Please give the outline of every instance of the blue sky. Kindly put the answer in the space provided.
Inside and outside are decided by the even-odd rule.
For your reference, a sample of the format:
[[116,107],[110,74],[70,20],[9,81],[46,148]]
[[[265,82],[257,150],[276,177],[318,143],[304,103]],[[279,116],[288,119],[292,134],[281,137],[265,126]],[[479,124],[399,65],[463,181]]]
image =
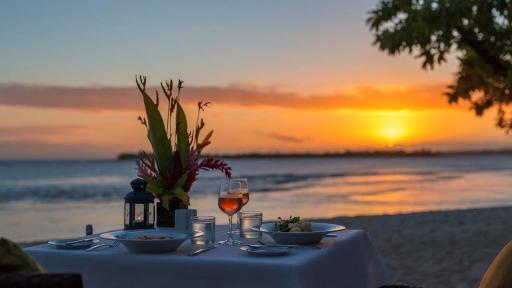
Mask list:
[[418,69],[419,62],[406,56],[394,61],[371,45],[372,40],[365,23],[368,10],[375,6],[375,1],[109,1],[3,1],[0,13],[0,67],[0,82],[11,82],[72,85],[131,85],[134,73],[145,73],[157,79],[180,76],[197,85],[228,85],[234,83],[247,83],[275,86],[296,91],[330,91],[358,84],[392,84],[403,77],[404,73],[411,75],[411,82],[415,84],[443,81],[452,70],[449,66],[434,73],[427,73]]

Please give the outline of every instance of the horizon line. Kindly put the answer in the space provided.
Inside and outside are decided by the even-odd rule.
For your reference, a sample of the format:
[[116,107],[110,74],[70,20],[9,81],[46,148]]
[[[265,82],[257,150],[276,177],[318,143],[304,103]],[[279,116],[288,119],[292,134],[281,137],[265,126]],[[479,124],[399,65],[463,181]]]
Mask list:
[[[512,147],[508,148],[486,149],[439,150],[429,149],[404,150],[406,149],[382,149],[352,150],[348,149],[341,152],[258,152],[236,153],[218,153],[204,154],[204,157],[227,158],[244,158],[248,159],[255,158],[329,158],[344,157],[348,158],[352,157],[356,158],[373,157],[377,158],[386,157],[415,157],[454,156],[493,155],[499,155],[512,154]],[[119,153],[116,157],[100,158],[33,158],[1,159],[0,157],[0,162],[38,162],[61,161],[122,161],[136,159],[139,153]]]

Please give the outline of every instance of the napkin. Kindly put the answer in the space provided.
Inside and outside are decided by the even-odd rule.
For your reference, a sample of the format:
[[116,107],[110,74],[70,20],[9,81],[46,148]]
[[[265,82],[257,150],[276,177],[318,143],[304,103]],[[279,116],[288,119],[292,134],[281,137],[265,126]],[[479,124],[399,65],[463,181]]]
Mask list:
[[493,261],[485,273],[479,287],[484,288],[493,288],[508,287],[512,287],[512,241],[510,241],[499,253]]
[[176,230],[185,231],[191,231],[192,227],[191,219],[193,216],[197,216],[197,210],[195,209],[179,209],[175,210],[175,228]]
[[32,257],[25,253],[19,245],[5,238],[0,238],[0,273],[11,272],[46,272],[44,268],[35,261]]

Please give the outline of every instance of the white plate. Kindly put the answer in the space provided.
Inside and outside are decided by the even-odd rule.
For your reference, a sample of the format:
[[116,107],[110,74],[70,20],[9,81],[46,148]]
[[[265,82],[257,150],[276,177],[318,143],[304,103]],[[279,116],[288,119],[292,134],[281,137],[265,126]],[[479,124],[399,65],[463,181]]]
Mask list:
[[312,228],[312,232],[282,232],[276,231],[275,227],[275,223],[267,223],[263,224],[258,228],[252,228],[252,230],[267,234],[273,239],[275,243],[282,244],[307,245],[311,245],[319,243],[326,234],[339,231],[346,229],[344,226],[334,224],[326,223],[311,222]]
[[[168,228],[159,228],[155,229],[129,230],[120,230],[108,232],[101,234],[100,238],[111,240],[117,240],[131,252],[136,253],[167,253],[176,251],[181,244],[185,241],[192,238],[201,236],[202,233],[184,231],[180,231]],[[159,237],[167,237],[171,239],[157,239],[147,240],[137,239],[142,236]]]
[[279,256],[286,255],[288,252],[288,248],[284,247],[274,247],[256,248],[252,248],[248,246],[242,246],[241,245],[240,250],[247,252],[249,255],[258,256],[264,256],[268,257],[273,256]]
[[59,249],[67,249],[71,250],[84,249],[90,248],[93,244],[95,244],[99,242],[99,240],[95,239],[91,241],[75,243],[76,244],[67,244],[70,242],[82,239],[83,238],[70,238],[72,239],[68,239],[54,240],[48,241],[48,244],[52,245]]

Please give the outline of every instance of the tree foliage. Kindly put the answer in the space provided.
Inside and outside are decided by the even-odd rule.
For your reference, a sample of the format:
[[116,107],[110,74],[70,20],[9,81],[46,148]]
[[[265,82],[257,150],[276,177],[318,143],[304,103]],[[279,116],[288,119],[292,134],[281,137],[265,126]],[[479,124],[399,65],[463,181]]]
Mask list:
[[459,61],[458,69],[454,83],[448,86],[446,94],[449,104],[464,101],[469,102],[476,115],[481,116],[485,111],[494,106],[498,108],[496,122],[497,126],[508,131],[512,130],[512,114],[510,106],[512,99],[512,0],[382,0],[370,14],[367,23],[375,38],[374,44],[391,55],[406,52],[422,59],[422,68],[432,69],[446,61],[447,55],[454,52]]

